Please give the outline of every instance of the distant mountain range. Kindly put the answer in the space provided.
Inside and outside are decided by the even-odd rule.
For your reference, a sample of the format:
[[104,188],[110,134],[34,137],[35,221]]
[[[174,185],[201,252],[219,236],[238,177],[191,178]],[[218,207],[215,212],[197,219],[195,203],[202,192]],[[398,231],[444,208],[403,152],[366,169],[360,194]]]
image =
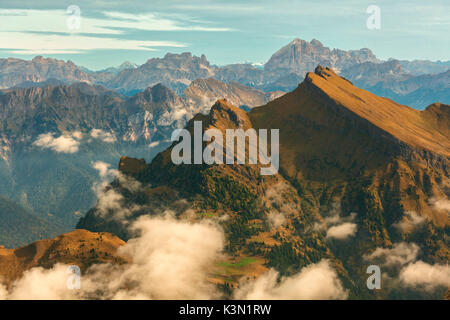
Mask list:
[[[0,59],[0,88],[8,88],[16,86],[29,86],[33,83],[49,81],[53,79],[69,84],[79,81],[102,85],[126,95],[132,95],[149,87],[161,83],[181,95],[191,82],[198,79],[213,78],[227,83],[236,82],[268,92],[280,90],[286,92],[293,90],[303,79],[306,73],[312,71],[318,65],[327,66],[356,83],[363,88],[417,108],[422,109],[433,102],[449,103],[447,91],[450,85],[447,71],[450,67],[450,62],[434,62],[425,60],[403,61],[392,60],[382,61],[377,58],[370,49],[350,50],[330,49],[314,38],[311,42],[296,39],[276,52],[272,56],[261,69],[249,64],[233,64],[219,67],[211,64],[203,54],[200,58],[189,53],[175,54],[168,53],[162,58],[154,58],[139,66],[126,62],[117,68],[110,68],[95,72],[77,66],[71,61],[66,62],[49,58],[37,57],[30,61],[15,59]],[[417,92],[411,88],[410,82],[416,83],[423,89]],[[437,89],[433,85],[427,86],[431,82],[445,83]],[[370,78],[370,83],[359,81],[361,76]],[[407,78],[409,83],[403,83]]]
[[96,71],[96,72],[88,70],[91,73],[103,73],[103,72],[107,73],[111,73],[115,75],[124,70],[133,69],[137,68],[139,66],[136,64],[132,63],[128,61],[124,62],[119,66],[117,67],[110,67],[100,71]]
[[387,97],[397,102],[414,107],[418,109],[422,109],[426,106],[435,102],[450,102],[450,69],[444,72],[436,74],[431,74],[413,75],[406,70],[401,62],[396,60],[390,60],[390,61],[376,64],[368,62],[353,66],[345,70],[340,74],[353,81],[358,86],[378,95]]

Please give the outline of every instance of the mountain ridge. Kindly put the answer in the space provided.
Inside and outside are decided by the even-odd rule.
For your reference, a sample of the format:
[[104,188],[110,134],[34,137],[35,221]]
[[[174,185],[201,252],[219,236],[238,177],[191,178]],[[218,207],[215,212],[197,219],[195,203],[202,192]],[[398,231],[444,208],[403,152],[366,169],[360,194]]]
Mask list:
[[[280,171],[272,176],[259,176],[259,165],[229,165],[221,164],[203,165],[172,164],[171,151],[175,144],[158,154],[150,163],[125,157],[121,159],[119,170],[139,181],[144,187],[135,193],[124,193],[123,207],[134,212],[125,219],[114,220],[114,209],[103,217],[99,212],[100,208],[94,207],[76,226],[96,232],[104,231],[119,235],[127,240],[130,236],[125,226],[144,215],[157,216],[166,210],[172,210],[177,218],[192,221],[207,219],[220,224],[225,230],[227,255],[237,258],[250,257],[256,261],[265,260],[264,267],[275,269],[285,276],[291,275],[300,267],[326,259],[330,261],[353,298],[373,298],[404,297],[410,294],[407,289],[386,287],[376,292],[369,292],[365,287],[367,259],[376,252],[394,250],[399,244],[420,247],[419,259],[429,264],[444,264],[450,256],[448,232],[449,221],[447,209],[435,205],[436,200],[448,199],[450,190],[446,186],[449,180],[448,129],[450,105],[433,104],[424,111],[419,111],[372,94],[356,87],[329,68],[318,66],[294,91],[246,113],[224,100],[218,100],[207,115],[198,114],[185,127],[192,132],[194,121],[202,121],[202,129],[280,129]],[[335,219],[354,229],[341,239],[333,239],[328,223]],[[238,278],[227,279],[215,274],[218,283],[234,288],[239,285]],[[127,187],[116,180],[110,186],[117,193]],[[170,198],[179,205],[164,204],[161,208],[155,201]],[[443,287],[437,294],[441,298],[447,289]],[[406,124],[391,122],[401,117]],[[280,223],[272,222],[280,215]],[[139,209],[132,211],[138,203]],[[396,271],[389,271],[391,277]]]
[[[213,78],[227,83],[236,82],[268,92],[280,90],[287,92],[293,90],[303,79],[307,72],[313,71],[318,64],[333,68],[336,72],[345,76],[360,86],[378,95],[386,96],[399,102],[421,109],[437,100],[444,103],[449,103],[447,88],[450,83],[446,72],[449,68],[448,62],[435,62],[418,60],[409,61],[390,59],[386,61],[379,60],[369,49],[351,50],[331,49],[315,39],[308,41],[297,38],[275,52],[260,69],[248,63],[217,66],[210,63],[204,55],[196,56],[189,52],[178,54],[167,53],[164,57],[148,59],[143,65],[136,66],[127,62],[118,67],[94,72],[77,66],[71,61],[66,62],[50,58],[36,57],[30,61],[11,58],[0,60],[0,89],[16,86],[40,86],[53,78],[67,84],[82,81],[93,84],[99,84],[129,96],[159,83],[163,84],[181,95],[191,82],[197,79]],[[437,87],[428,83],[443,82],[444,86]],[[365,76],[361,72],[362,67],[371,72]],[[385,73],[394,63],[399,65],[389,70],[393,74]]]

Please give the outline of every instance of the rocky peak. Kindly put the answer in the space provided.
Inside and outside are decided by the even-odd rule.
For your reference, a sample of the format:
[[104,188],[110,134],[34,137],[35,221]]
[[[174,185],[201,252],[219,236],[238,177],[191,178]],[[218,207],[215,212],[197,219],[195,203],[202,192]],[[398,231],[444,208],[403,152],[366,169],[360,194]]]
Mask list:
[[359,50],[349,50],[350,55],[354,56],[358,56],[365,60],[374,62],[378,61],[378,60],[373,52],[368,48],[363,48]]
[[200,78],[206,78],[214,75],[214,68],[210,67],[206,57],[201,57],[193,56],[189,51],[181,54],[168,53],[162,58],[153,58],[149,60],[144,64],[134,69],[128,69],[121,72],[109,83],[109,86],[124,92],[128,91],[128,88],[138,89],[142,90],[157,83],[161,83],[175,90],[178,94],[182,94],[191,81]]
[[395,81],[403,81],[411,78],[411,75],[406,71],[398,60],[390,60],[390,61],[379,63],[368,61],[358,64],[353,65],[341,71],[341,76],[342,75],[353,80],[358,87],[366,88],[370,88],[381,82],[385,82],[389,83]]
[[168,88],[160,83],[155,85],[147,88],[143,91],[136,94],[130,98],[129,102],[134,105],[138,105],[151,106],[151,109],[160,108],[167,109],[172,107],[176,105],[181,105],[182,101],[180,97],[172,90]]
[[195,62],[209,67],[209,63],[205,55],[201,55],[201,57],[195,56],[194,54],[193,56],[191,52],[184,52],[180,54],[170,53],[166,54],[163,59],[151,59],[146,63],[152,62],[156,60],[165,61],[169,61],[185,63],[190,63]]
[[127,69],[132,69],[136,68],[136,64],[133,63],[129,61],[126,61],[124,62],[117,68],[121,71]]
[[204,54],[202,54],[200,58],[202,64],[207,65],[209,65],[209,62]]
[[189,86],[183,93],[184,98],[190,104],[205,110],[209,110],[214,103],[219,99],[226,98],[228,102],[236,106],[246,106],[250,108],[264,104],[277,97],[277,93],[266,93],[262,91],[239,83],[233,82],[226,83],[212,78],[208,78],[206,79],[197,79],[191,82]]
[[320,41],[316,39],[312,39],[310,43],[312,45],[316,47],[323,47],[323,45]]
[[289,45],[289,46],[298,45],[304,44],[308,42],[307,41],[299,38],[295,38]]
[[328,67],[324,67],[320,65],[319,65],[315,68],[314,72],[315,74],[320,76],[326,79],[327,78],[335,76],[337,76],[335,72],[330,68]]
[[352,83],[348,80],[344,78],[337,75],[335,71],[332,68],[319,65],[314,69],[314,72],[308,72],[305,77],[305,83],[306,85],[311,84],[316,88],[321,89],[321,88],[318,84],[316,76],[318,76],[326,80],[334,81],[336,80],[334,79],[339,79],[335,81],[341,81],[342,80],[352,85]]
[[160,83],[159,83],[155,85],[151,87],[150,87],[143,91],[143,96],[147,98],[149,100],[151,100],[155,102],[161,102],[167,100],[168,97],[171,97],[176,96],[176,93],[172,90],[168,88]]
[[281,77],[291,73],[303,76],[308,72],[312,70],[319,64],[335,68],[341,70],[346,67],[359,63],[370,61],[377,62],[377,59],[369,49],[353,50],[348,51],[336,49],[331,50],[330,48],[324,46],[320,41],[313,39],[309,42],[301,39],[295,39],[291,43],[277,51],[269,60],[266,64],[264,70],[269,73],[272,77],[280,76]]
[[245,130],[252,127],[251,123],[245,111],[232,105],[225,99],[220,99],[215,103],[211,109],[209,116],[211,120],[211,124],[215,127],[219,129],[234,128],[241,128]]
[[147,166],[145,159],[137,159],[124,156],[122,156],[119,163],[119,171],[126,175],[130,176],[135,177],[140,174],[141,174],[146,170]]
[[71,83],[83,81],[95,82],[94,80],[94,76],[83,71],[70,60],[66,62],[66,61],[49,58],[45,58],[41,56],[36,56],[32,60],[8,59],[0,61],[0,88],[11,88],[22,83],[29,82],[44,82],[50,79],[57,79],[64,83]]

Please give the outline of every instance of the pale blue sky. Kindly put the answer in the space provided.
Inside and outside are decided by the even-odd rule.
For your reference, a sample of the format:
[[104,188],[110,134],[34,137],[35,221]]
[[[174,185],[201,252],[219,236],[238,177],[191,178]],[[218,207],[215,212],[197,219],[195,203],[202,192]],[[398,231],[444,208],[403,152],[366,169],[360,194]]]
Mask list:
[[[276,50],[297,37],[307,40],[318,39],[326,46],[348,50],[368,47],[380,58],[450,60],[450,0],[401,0],[397,1],[373,0],[310,1],[288,0],[275,1],[259,0],[238,1],[234,0],[207,1],[203,0],[177,1],[163,0],[94,1],[56,0],[1,0],[0,5],[0,57],[16,57],[26,59],[39,55],[73,61],[94,70],[117,65],[127,60],[140,64],[153,57],[162,57],[167,52],[179,53],[189,51],[197,55],[205,54],[211,63],[219,65],[248,61],[253,62],[266,62]],[[365,11],[369,5],[378,5],[381,10],[381,30],[370,30],[365,26],[369,14]],[[81,10],[81,28],[72,30],[68,28],[66,8],[70,5],[78,5]]]

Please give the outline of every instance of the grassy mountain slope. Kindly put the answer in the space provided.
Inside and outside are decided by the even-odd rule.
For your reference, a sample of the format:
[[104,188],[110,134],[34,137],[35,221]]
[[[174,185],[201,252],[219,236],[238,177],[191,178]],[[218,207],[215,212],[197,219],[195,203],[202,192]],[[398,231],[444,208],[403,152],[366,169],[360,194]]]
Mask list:
[[118,238],[107,233],[94,233],[84,230],[76,230],[51,239],[40,240],[16,249],[10,249],[0,248],[0,277],[7,279],[8,283],[20,277],[24,271],[36,267],[50,268],[56,263],[63,263],[69,265],[78,265],[82,271],[86,270],[89,266],[95,263],[108,263],[106,262],[120,263],[124,261],[123,259],[115,256],[116,250],[125,243]]

